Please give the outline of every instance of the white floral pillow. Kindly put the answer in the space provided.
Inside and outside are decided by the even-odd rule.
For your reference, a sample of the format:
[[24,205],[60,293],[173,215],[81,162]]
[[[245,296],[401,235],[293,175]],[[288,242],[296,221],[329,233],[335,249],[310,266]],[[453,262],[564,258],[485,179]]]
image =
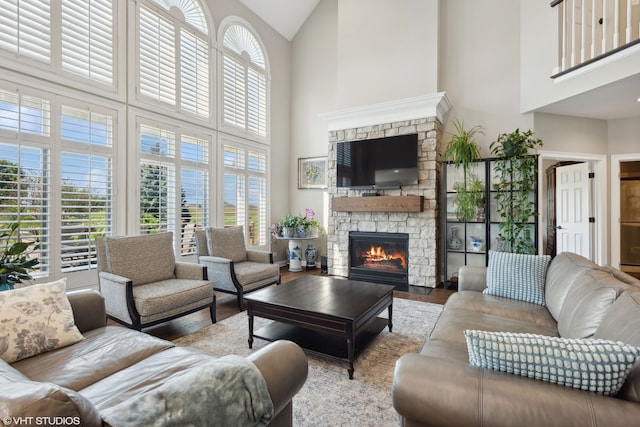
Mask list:
[[13,290],[0,292],[0,358],[9,363],[33,356],[78,342],[84,338],[75,325],[71,306],[66,296],[66,278],[54,282],[29,286]]

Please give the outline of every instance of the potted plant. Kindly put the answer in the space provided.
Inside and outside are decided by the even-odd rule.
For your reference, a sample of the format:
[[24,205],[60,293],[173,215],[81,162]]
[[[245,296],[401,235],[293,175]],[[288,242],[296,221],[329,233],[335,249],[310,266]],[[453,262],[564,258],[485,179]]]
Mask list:
[[484,129],[480,126],[476,126],[466,131],[462,122],[455,120],[453,124],[455,128],[456,132],[451,134],[451,138],[443,154],[444,159],[450,161],[456,167],[462,167],[463,173],[463,180],[454,184],[453,188],[456,193],[454,201],[457,207],[456,215],[460,221],[466,222],[479,217],[479,212],[483,212],[483,208],[485,201],[485,191],[484,186],[478,177],[469,170],[471,164],[480,158],[479,149],[473,138],[479,134],[484,134]]
[[[33,276],[29,275],[29,271],[40,262],[37,258],[30,258],[29,255],[35,250],[39,248],[38,243],[21,242],[17,232],[20,226],[19,222],[13,222],[8,229],[0,232],[0,247],[3,251],[0,255],[0,290],[7,290],[14,289],[16,283],[20,283],[24,280],[31,280]],[[34,248],[28,250],[32,244]]]
[[306,237],[314,234],[313,230],[315,227],[317,235],[317,229],[319,226],[319,222],[315,218],[315,212],[309,208],[305,208],[305,214],[303,217],[302,215],[298,217],[298,222],[296,228],[296,232],[299,237]]
[[463,122],[456,120],[453,123],[457,133],[451,134],[451,138],[443,154],[444,159],[452,162],[457,167],[462,166],[465,175],[472,163],[480,158],[479,148],[473,138],[478,134],[484,134],[484,128],[477,126],[465,131]]
[[279,222],[282,227],[282,236],[285,238],[290,238],[294,236],[294,232],[295,228],[298,224],[299,218],[293,215],[286,215],[281,218],[280,222]]
[[504,250],[516,253],[533,254],[536,250],[530,228],[530,218],[539,214],[535,209],[535,202],[530,199],[530,195],[534,192],[537,179],[537,157],[529,152],[543,145],[542,141],[533,137],[533,132],[529,130],[523,132],[517,129],[513,133],[500,134],[497,140],[491,143],[490,148],[496,159],[494,167],[497,180],[493,187],[496,192],[497,213],[503,219],[499,226],[499,234],[498,238],[504,246]]
[[456,215],[460,221],[465,222],[476,220],[480,221],[484,219],[484,209],[486,193],[484,184],[474,173],[468,172],[466,181],[455,182],[453,188],[456,192],[455,202],[456,206]]

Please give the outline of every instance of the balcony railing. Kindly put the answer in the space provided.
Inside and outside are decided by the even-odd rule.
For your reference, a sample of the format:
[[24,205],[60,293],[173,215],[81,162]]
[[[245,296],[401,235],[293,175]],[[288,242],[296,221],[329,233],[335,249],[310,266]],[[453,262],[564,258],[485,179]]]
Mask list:
[[640,0],[553,0],[550,5],[558,10],[559,51],[558,66],[554,69],[552,78],[558,77],[639,43],[640,43]]

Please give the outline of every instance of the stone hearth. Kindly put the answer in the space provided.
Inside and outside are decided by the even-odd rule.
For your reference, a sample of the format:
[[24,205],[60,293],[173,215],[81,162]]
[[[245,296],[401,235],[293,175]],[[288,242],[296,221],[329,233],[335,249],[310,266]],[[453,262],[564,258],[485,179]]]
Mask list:
[[[440,164],[437,158],[441,136],[442,117],[451,107],[446,96],[444,93],[431,96],[415,98],[331,113],[321,116],[329,121],[328,179],[329,209],[327,245],[328,271],[330,275],[349,277],[349,231],[400,233],[409,233],[409,285],[431,287],[437,286],[441,274],[439,258],[440,234]],[[343,141],[364,140],[413,133],[418,134],[418,148],[419,179],[417,185],[403,186],[399,189],[378,190],[379,195],[390,196],[418,195],[423,197],[423,209],[419,212],[337,212],[331,209],[334,197],[360,197],[365,190],[337,188],[336,145]]]

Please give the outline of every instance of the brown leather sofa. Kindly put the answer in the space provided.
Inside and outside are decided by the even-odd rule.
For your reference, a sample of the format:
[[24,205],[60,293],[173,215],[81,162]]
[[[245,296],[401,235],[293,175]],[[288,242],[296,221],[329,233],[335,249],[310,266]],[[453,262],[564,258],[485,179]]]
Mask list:
[[[120,326],[107,326],[104,300],[98,291],[78,291],[68,293],[77,326],[85,339],[75,344],[18,361],[10,365],[3,361],[0,367],[0,382],[2,386],[0,406],[0,425],[14,417],[41,425],[56,424],[57,420],[72,420],[77,426],[77,419],[84,426],[103,426],[101,412],[156,388],[168,379],[215,359],[214,357],[193,349],[174,346],[171,342]],[[251,354],[248,359],[258,367],[266,382],[275,412],[269,426],[292,426],[292,399],[306,381],[309,366],[304,352],[295,343],[278,340]],[[14,386],[18,379],[23,385]],[[212,425],[219,424],[212,419]]]
[[420,353],[403,355],[396,363],[392,393],[393,404],[400,417],[402,426],[515,426],[519,427],[534,426],[627,426],[640,424],[640,362],[636,362],[617,396],[608,396],[470,365],[463,331],[470,329],[540,334],[551,336],[562,336],[558,328],[565,331],[567,326],[591,337],[619,341],[640,347],[640,281],[612,267],[601,267],[578,255],[566,252],[558,255],[550,262],[545,281],[545,306],[484,294],[486,271],[485,267],[463,267],[459,273],[459,291],[450,297],[431,334]]

